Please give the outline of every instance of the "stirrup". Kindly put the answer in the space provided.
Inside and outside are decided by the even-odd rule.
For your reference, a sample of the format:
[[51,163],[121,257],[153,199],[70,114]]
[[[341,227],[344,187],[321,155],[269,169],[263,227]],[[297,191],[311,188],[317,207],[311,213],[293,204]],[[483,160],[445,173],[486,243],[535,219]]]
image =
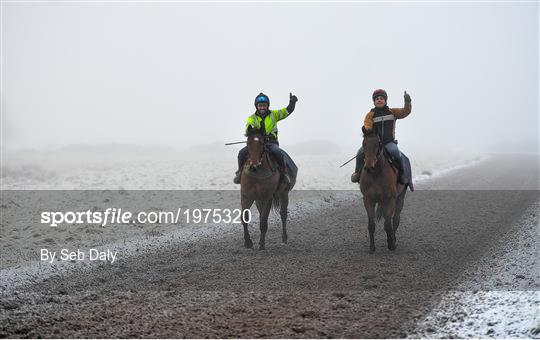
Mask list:
[[283,176],[283,180],[287,186],[288,185],[291,183],[291,180],[288,174],[289,173],[283,173],[282,178]]

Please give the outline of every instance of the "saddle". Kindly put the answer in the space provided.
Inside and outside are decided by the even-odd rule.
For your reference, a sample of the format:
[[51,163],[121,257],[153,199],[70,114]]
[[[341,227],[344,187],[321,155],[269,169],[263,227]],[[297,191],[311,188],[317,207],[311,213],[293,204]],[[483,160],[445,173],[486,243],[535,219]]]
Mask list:
[[[412,172],[410,163],[409,159],[405,154],[401,153],[401,159],[403,167],[403,171],[405,172],[406,181],[405,185],[406,187],[408,186],[412,193],[414,191],[414,187],[412,179]],[[400,171],[394,161],[390,154],[386,149],[387,148],[383,148],[383,151],[385,156],[389,162],[392,168],[395,170],[399,178],[400,172]]]

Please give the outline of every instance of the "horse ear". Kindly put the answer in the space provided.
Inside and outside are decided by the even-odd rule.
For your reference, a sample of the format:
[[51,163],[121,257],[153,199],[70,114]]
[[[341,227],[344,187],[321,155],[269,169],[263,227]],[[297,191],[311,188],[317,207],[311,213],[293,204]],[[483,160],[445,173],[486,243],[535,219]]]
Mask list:
[[262,134],[261,129],[254,128],[250,126],[247,128],[246,135],[247,137],[258,134]]
[[250,126],[247,130],[246,135],[247,136],[249,137],[254,135],[258,133],[258,129],[255,128]]

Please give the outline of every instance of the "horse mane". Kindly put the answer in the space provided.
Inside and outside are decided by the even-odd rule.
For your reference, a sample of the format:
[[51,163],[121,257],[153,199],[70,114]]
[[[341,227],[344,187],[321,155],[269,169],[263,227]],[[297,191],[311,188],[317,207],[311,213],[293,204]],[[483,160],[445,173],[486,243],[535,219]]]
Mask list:
[[370,137],[377,136],[377,130],[372,128],[373,129],[366,129],[363,125],[362,129],[364,138],[365,137]]
[[254,128],[250,127],[249,126],[246,132],[246,136],[249,137],[256,135],[264,135],[261,129]]

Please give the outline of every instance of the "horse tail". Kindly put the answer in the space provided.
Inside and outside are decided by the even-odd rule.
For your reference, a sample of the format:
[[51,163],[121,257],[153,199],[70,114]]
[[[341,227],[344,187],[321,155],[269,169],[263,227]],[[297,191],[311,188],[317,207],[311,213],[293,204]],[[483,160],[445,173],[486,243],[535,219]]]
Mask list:
[[272,204],[272,208],[279,216],[281,203],[280,198],[280,192],[278,191],[276,191],[273,196]]
[[380,204],[377,204],[376,213],[376,220],[378,223],[381,219],[382,218],[383,212],[382,208]]

